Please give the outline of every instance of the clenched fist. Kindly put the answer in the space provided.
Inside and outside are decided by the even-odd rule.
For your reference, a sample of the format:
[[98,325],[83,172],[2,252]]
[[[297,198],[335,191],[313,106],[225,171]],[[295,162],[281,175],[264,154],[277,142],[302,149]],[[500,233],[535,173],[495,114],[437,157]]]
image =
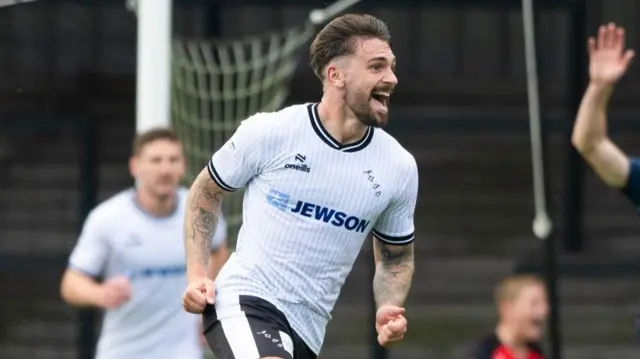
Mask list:
[[214,304],[215,289],[214,282],[207,278],[199,278],[189,282],[186,290],[183,295],[182,302],[184,310],[190,313],[197,314],[203,313],[207,304]]
[[389,305],[383,305],[377,310],[376,317],[376,328],[378,335],[377,339],[380,345],[384,347],[392,343],[402,340],[407,330],[407,321],[404,315],[405,309],[400,307]]

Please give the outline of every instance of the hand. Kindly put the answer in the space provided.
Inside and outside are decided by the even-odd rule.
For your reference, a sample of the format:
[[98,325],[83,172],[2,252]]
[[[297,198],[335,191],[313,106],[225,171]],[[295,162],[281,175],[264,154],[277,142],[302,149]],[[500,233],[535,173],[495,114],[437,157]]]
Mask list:
[[601,85],[612,85],[620,79],[626,71],[631,60],[634,56],[634,50],[624,50],[625,42],[625,33],[623,27],[617,27],[613,22],[606,26],[602,25],[599,29],[598,38],[589,38],[588,45],[590,60],[589,74],[592,82]]
[[114,309],[119,307],[130,299],[131,295],[131,285],[127,277],[123,276],[120,276],[109,279],[102,284],[100,288],[98,303],[99,306],[106,309]]
[[402,340],[407,330],[407,321],[404,315],[405,309],[403,308],[391,305],[383,305],[377,310],[376,317],[376,328],[378,335],[377,339],[380,345],[384,347],[394,342]]
[[186,290],[183,295],[182,302],[184,310],[190,313],[197,314],[203,313],[207,304],[213,304],[214,302],[215,289],[213,281],[207,278],[200,278],[191,281],[188,285]]

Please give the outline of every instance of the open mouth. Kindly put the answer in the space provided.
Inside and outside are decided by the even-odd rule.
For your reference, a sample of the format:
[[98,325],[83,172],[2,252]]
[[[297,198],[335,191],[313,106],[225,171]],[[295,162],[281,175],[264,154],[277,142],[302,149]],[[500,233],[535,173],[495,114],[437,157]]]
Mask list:
[[390,93],[381,91],[372,92],[371,97],[374,100],[378,102],[384,107],[388,107],[390,95]]
[[532,325],[537,329],[538,329],[542,330],[544,327],[545,321],[542,319],[533,319],[531,322]]

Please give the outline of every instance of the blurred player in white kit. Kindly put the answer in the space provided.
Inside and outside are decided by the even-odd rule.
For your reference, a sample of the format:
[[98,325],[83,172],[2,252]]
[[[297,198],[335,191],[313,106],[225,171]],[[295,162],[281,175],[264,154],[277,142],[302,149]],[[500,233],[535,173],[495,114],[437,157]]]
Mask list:
[[[385,346],[402,339],[407,329],[403,306],[411,284],[414,268],[414,213],[418,190],[418,169],[414,157],[382,129],[388,121],[389,98],[396,85],[395,58],[390,46],[390,37],[386,24],[373,16],[349,14],[335,19],[318,33],[310,48],[311,65],[323,86],[324,94],[320,103],[294,105],[277,112],[256,114],[243,122],[232,137],[213,157],[191,188],[188,202],[185,243],[189,284],[182,299],[186,311],[203,314],[206,338],[214,354],[220,359],[314,359],[319,355],[334,305],[365,240],[372,234],[376,264],[373,292],[377,305],[376,326],[379,344]],[[206,252],[225,195],[245,186],[243,218],[236,251],[222,269],[215,283],[206,277]]]
[[[96,359],[201,359],[203,355],[201,335],[201,319],[182,310],[180,299],[186,280],[185,254],[183,244],[185,207],[188,191],[178,185],[185,172],[185,162],[180,141],[170,129],[157,128],[140,134],[134,139],[132,156],[130,160],[130,171],[139,186],[118,193],[95,208],[85,221],[81,235],[70,257],[69,264],[61,282],[61,293],[64,300],[73,306],[92,306],[106,310],[96,354]],[[228,255],[225,223],[221,219],[207,254],[210,258],[207,273],[208,278],[214,278]],[[101,283],[99,277],[105,278]]]

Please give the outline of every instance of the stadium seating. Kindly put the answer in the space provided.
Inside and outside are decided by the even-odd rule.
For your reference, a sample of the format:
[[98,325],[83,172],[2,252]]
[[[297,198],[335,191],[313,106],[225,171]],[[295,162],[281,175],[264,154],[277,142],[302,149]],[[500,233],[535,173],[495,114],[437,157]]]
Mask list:
[[[76,241],[79,227],[80,201],[80,173],[81,139],[73,121],[91,120],[96,121],[98,136],[98,172],[99,198],[103,199],[132,183],[127,171],[127,160],[130,149],[130,140],[134,132],[133,104],[115,104],[107,99],[86,103],[93,117],[73,120],[59,119],[64,125],[43,126],[41,120],[29,125],[30,119],[22,119],[24,125],[11,131],[15,138],[23,140],[14,155],[2,164],[3,172],[0,183],[0,283],[6,290],[0,291],[0,320],[3,324],[0,334],[0,358],[26,358],[54,359],[74,357],[78,327],[75,311],[60,300],[58,285],[69,253]],[[33,279],[25,281],[26,276]]]

